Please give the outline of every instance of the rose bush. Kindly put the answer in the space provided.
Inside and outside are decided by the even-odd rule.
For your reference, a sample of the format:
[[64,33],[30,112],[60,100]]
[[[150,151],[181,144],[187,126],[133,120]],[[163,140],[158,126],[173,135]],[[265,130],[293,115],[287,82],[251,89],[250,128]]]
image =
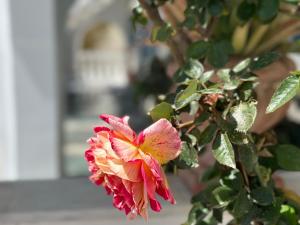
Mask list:
[[105,127],[98,127],[94,128],[95,135],[87,141],[91,147],[84,153],[89,165],[89,169],[92,174],[90,178],[92,182],[105,188],[108,194],[113,196],[113,205],[120,210],[124,210],[130,219],[140,215],[146,219],[148,203],[150,204],[151,209],[157,212],[161,210],[161,205],[157,200],[155,194],[159,195],[172,204],[176,203],[168,185],[167,180],[161,166],[162,165],[175,158],[180,154],[181,142],[177,131],[168,120],[162,119],[156,122],[144,130],[138,135],[132,130],[128,124],[129,117],[127,116],[120,118],[110,115],[101,115],[100,118],[109,124],[111,128]]

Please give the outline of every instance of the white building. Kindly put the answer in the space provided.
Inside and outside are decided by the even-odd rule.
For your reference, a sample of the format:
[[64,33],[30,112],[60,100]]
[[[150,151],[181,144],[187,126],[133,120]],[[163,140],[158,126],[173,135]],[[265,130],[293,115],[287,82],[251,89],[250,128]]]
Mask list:
[[[87,92],[90,96],[93,90],[104,89],[103,79],[95,75],[95,71],[106,76],[111,75],[111,85],[121,86],[127,84],[128,58],[125,54],[128,47],[128,41],[130,25],[129,17],[130,9],[128,0],[36,0],[0,0],[0,180],[37,179],[59,178],[63,173],[63,164],[62,159],[64,144],[63,134],[66,115],[66,90],[83,91],[87,88]],[[119,39],[112,40],[117,48],[114,52],[106,43],[97,47],[98,51],[90,51],[82,47],[87,31],[94,27],[99,27],[99,23],[106,27],[110,24],[110,33],[117,35]],[[102,61],[108,58],[112,59],[109,63]],[[90,130],[85,130],[87,135],[91,134]],[[105,38],[111,39],[113,35]]]

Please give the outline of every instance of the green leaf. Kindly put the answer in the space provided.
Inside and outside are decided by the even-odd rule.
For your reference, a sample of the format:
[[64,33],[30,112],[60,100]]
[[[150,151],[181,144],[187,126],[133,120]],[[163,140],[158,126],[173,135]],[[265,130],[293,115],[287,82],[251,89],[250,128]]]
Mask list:
[[199,79],[200,82],[205,83],[206,82],[214,75],[215,71],[211,70],[212,71],[207,71],[203,73],[201,77]]
[[253,151],[249,145],[241,145],[238,150],[239,152],[239,160],[241,163],[245,168],[248,173],[252,173],[254,171],[254,167],[257,163],[258,162],[258,158],[254,151]]
[[247,101],[253,96],[256,84],[254,82],[250,81],[246,81],[242,83],[239,87],[237,91],[238,91],[239,96],[243,101]]
[[168,120],[170,120],[172,115],[173,115],[174,111],[170,103],[163,102],[157,105],[150,111],[150,115],[153,121],[156,121],[162,118],[164,118]]
[[214,88],[209,88],[201,90],[198,92],[204,95],[205,94],[223,94],[223,90],[222,89]]
[[248,58],[244,60],[239,63],[233,68],[233,72],[235,73],[239,73],[243,71],[249,67],[251,62],[251,60],[252,59]]
[[254,202],[255,203],[259,205],[266,206],[270,205],[272,204],[274,200],[273,193],[272,189],[268,187],[258,187],[251,192],[251,196]]
[[200,202],[198,202],[194,204],[188,215],[188,222],[187,220],[186,224],[196,224],[197,220],[204,217],[206,209]]
[[191,203],[195,204],[194,203],[200,202],[205,205],[209,205],[208,204],[212,206],[217,205],[218,203],[214,197],[212,192],[218,187],[219,187],[219,184],[216,182],[212,182],[208,184],[207,184],[206,188],[202,191],[201,191],[192,197],[191,202]]
[[271,178],[271,174],[272,172],[271,168],[268,168],[258,164],[256,164],[255,167],[255,171],[260,182],[263,186],[267,186],[267,185]]
[[222,67],[228,62],[229,56],[229,55],[232,51],[232,47],[230,42],[226,40],[220,40],[222,41],[217,41],[210,44],[210,47],[207,54],[207,58],[210,64],[215,67],[218,68]]
[[278,221],[280,216],[280,210],[282,203],[282,199],[278,197],[279,198],[275,198],[275,201],[270,205],[262,208],[261,212],[257,214],[257,217],[261,219],[259,220],[262,220],[263,224],[270,225],[279,225]]
[[252,204],[252,203],[248,197],[248,195],[247,193],[243,188],[239,193],[235,202],[234,203],[232,211],[233,216],[239,218],[243,216],[250,211]]
[[298,147],[291,145],[280,145],[275,148],[275,153],[278,164],[282,169],[292,171],[300,171],[300,150]]
[[181,153],[178,158],[177,165],[178,163],[179,167],[183,169],[188,168],[194,168],[199,166],[198,161],[198,157],[196,149],[194,147],[190,146],[185,142],[183,142],[182,145]]
[[251,208],[252,204],[252,203],[248,197],[248,195],[247,193],[243,188],[238,195],[233,207],[232,213],[236,218],[240,218],[249,212]]
[[205,57],[209,48],[209,42],[201,40],[196,42],[195,42],[190,45],[187,50],[187,56],[191,58],[200,59]]
[[239,132],[235,130],[234,130],[229,126],[227,130],[228,132],[228,136],[231,142],[232,143],[238,145],[246,145],[250,142],[249,141],[247,137],[246,133]]
[[300,75],[296,74],[292,74],[282,81],[280,85],[277,89],[273,95],[269,104],[266,111],[268,113],[274,112],[275,111],[282,106],[292,99],[297,93],[299,91],[300,83]]
[[278,59],[281,56],[278,53],[274,52],[269,52],[267,53],[261,55],[261,56],[254,58],[250,65],[250,69],[254,71],[254,70],[258,70],[263,68],[269,65]]
[[183,23],[182,22],[182,26],[184,26],[191,30],[195,28],[197,21],[195,17],[196,16],[190,15],[186,15],[186,17]]
[[211,123],[210,125],[209,123],[209,127],[208,125],[203,132],[202,131],[198,137],[197,136],[199,146],[203,146],[210,143],[213,139],[216,131],[217,131],[218,128],[216,124],[215,123]]
[[220,172],[221,172],[218,167],[216,163],[215,165],[207,168],[203,173],[203,174],[201,178],[201,182],[206,182],[211,180],[220,176]]
[[208,6],[208,10],[212,17],[213,16],[219,16],[222,12],[223,8],[223,4],[222,1],[218,0],[210,0]]
[[239,6],[237,10],[237,15],[240,19],[244,21],[248,21],[254,14],[256,10],[256,5],[253,3],[249,2],[245,0],[239,5]]
[[237,194],[236,191],[228,187],[224,186],[219,186],[221,187],[217,187],[214,191],[213,189],[213,194],[217,201],[221,206],[225,206],[229,204],[233,199],[233,197]]
[[182,108],[189,104],[191,102],[197,100],[199,100],[201,95],[198,93],[197,92],[197,82],[196,80],[192,80],[186,89],[178,93],[175,99],[175,106],[177,110]]
[[233,168],[237,168],[236,167],[234,152],[233,148],[229,140],[227,133],[219,133],[215,139],[213,144],[213,148],[212,150],[213,154],[216,159],[220,164],[228,166]]
[[259,19],[263,22],[268,22],[274,18],[275,18],[278,12],[279,8],[279,0],[259,0],[258,3],[257,14]]
[[155,26],[152,31],[151,38],[151,39],[153,42],[158,40],[159,41],[163,42],[167,41],[174,32],[174,30],[171,25],[166,23],[161,27],[159,27]]
[[226,90],[233,90],[237,88],[241,82],[238,78],[237,76],[231,76],[231,70],[229,69],[222,69],[218,71],[217,74],[224,83],[223,89],[224,88]]
[[191,78],[196,79],[200,78],[200,77],[203,73],[204,72],[204,68],[202,64],[197,60],[191,59],[189,59],[187,63],[184,65],[183,70],[185,74]]
[[281,205],[280,214],[283,219],[290,225],[295,225],[299,224],[298,222],[298,218],[296,212],[294,208],[288,205]]
[[235,127],[235,130],[239,132],[247,132],[252,126],[255,120],[257,114],[256,103],[254,102],[241,102],[240,104],[231,108],[229,116],[230,120],[234,123]]
[[236,191],[240,191],[243,187],[243,179],[239,171],[237,170],[231,170],[229,174],[220,179],[220,183],[223,187],[224,186],[228,187]]
[[146,17],[144,12],[141,6],[139,6],[135,7],[132,11],[132,15],[131,20],[134,30],[136,30],[136,25],[139,24],[143,25],[143,26],[147,25],[148,22],[147,17]]
[[195,125],[198,126],[200,125],[210,117],[210,114],[209,113],[204,111],[205,112],[202,112],[200,116],[195,119]]
[[254,204],[252,204],[252,206],[250,210],[249,210],[247,214],[243,215],[241,219],[240,218],[240,222],[239,225],[250,225],[252,221],[256,219],[258,214],[261,213],[262,210]]
[[189,115],[194,115],[199,111],[200,105],[198,101],[192,101],[190,104],[190,108]]

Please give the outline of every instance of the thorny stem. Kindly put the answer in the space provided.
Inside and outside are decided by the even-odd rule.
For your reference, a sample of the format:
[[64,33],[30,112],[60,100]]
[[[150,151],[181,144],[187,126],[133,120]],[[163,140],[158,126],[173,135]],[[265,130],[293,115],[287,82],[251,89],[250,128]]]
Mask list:
[[[146,12],[149,17],[154,23],[155,25],[162,26],[166,23],[164,21],[161,17],[157,8],[156,7],[152,7],[147,1],[148,0],[139,0],[139,2],[142,7]],[[178,47],[178,43],[172,38],[170,38],[167,42],[167,44],[171,50],[176,60],[179,64],[179,65],[183,65],[184,64],[184,60],[183,56],[182,56],[179,48]]]
[[178,125],[177,127],[178,129],[182,129],[182,128],[190,126],[194,124],[194,120],[190,121],[189,121]]

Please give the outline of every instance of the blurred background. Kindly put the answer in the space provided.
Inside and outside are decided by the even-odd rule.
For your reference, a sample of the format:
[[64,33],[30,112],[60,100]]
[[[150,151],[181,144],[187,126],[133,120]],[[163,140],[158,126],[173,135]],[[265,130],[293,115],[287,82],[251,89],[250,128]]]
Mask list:
[[[58,178],[64,176],[78,176],[87,174],[87,168],[83,157],[84,151],[87,147],[85,140],[92,135],[92,128],[100,122],[98,115],[105,112],[110,114],[121,115],[127,114],[135,119],[131,121],[134,128],[138,130],[148,122],[145,110],[151,108],[155,98],[144,90],[143,85],[152,91],[151,83],[143,84],[151,69],[152,58],[157,58],[154,70],[165,75],[159,66],[160,60],[165,60],[168,54],[166,48],[145,47],[144,39],[149,35],[147,29],[139,28],[134,31],[130,18],[132,9],[137,3],[133,0],[28,0],[24,1],[14,0],[1,0],[0,11],[0,72],[1,76],[0,101],[0,180],[24,180]],[[163,92],[165,87],[156,87],[157,90]]]
[[[102,113],[121,115],[127,114],[133,119],[131,123],[137,132],[150,122],[146,113],[155,104],[155,95],[167,92],[171,83],[163,64],[170,61],[168,50],[162,46],[152,46],[144,41],[150,35],[148,29],[138,27],[134,30],[130,18],[132,9],[136,4],[136,0],[0,0],[0,7],[0,181],[17,181],[46,180],[84,176],[85,181],[88,174],[86,163],[83,156],[87,145],[85,141],[92,135],[92,128],[101,123],[97,116]],[[296,99],[290,108],[287,119],[278,126],[282,139],[300,145],[300,127],[299,101]],[[52,196],[59,192],[63,197],[65,188],[71,188],[78,183],[70,184],[62,183],[61,189],[52,189]],[[75,192],[66,197],[71,203],[75,195],[88,194],[91,190],[82,183],[79,183],[87,192]],[[29,193],[36,196],[36,202],[31,202],[37,209],[40,198],[38,194],[39,188],[33,192],[26,192],[19,195],[25,196]],[[31,190],[34,185],[49,192],[48,184],[37,183],[32,186],[20,186]],[[76,204],[99,204],[90,196],[85,203],[78,198]],[[185,202],[184,210],[188,210],[188,197],[183,194],[180,198]],[[9,202],[8,194],[0,188],[0,196]],[[23,201],[20,210],[29,206],[21,196],[18,201]],[[55,201],[48,206],[55,208],[59,201]],[[0,203],[0,210],[11,210]],[[299,56],[294,54],[295,63],[299,64]],[[179,185],[177,193],[181,193],[184,189]],[[184,219],[186,212],[180,214]],[[12,196],[17,192],[9,192]],[[8,186],[6,190],[15,186]],[[49,183],[50,188],[54,183]]]

